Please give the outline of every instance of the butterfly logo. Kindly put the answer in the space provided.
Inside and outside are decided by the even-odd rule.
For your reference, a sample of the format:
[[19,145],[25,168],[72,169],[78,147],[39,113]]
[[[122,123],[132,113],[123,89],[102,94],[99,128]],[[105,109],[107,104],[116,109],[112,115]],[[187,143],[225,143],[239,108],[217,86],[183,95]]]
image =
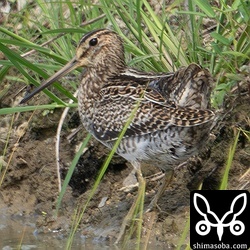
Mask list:
[[[245,230],[245,226],[242,221],[236,219],[245,209],[247,204],[247,197],[246,193],[240,194],[234,198],[231,204],[230,209],[223,215],[220,220],[217,215],[212,211],[211,212],[210,206],[206,198],[202,195],[198,193],[195,193],[193,199],[193,203],[196,210],[204,219],[199,221],[196,225],[195,229],[198,234],[202,236],[208,235],[212,227],[217,228],[217,234],[220,242],[221,242],[225,227],[229,227],[231,233],[236,236],[243,234]],[[237,211],[235,204],[240,202],[240,199],[243,199],[243,204],[241,208]],[[203,206],[199,208],[198,201],[203,202]],[[225,220],[229,218],[232,217],[231,221],[226,223],[225,224]],[[205,206],[205,212],[203,210]],[[212,218],[213,222],[210,222]]]

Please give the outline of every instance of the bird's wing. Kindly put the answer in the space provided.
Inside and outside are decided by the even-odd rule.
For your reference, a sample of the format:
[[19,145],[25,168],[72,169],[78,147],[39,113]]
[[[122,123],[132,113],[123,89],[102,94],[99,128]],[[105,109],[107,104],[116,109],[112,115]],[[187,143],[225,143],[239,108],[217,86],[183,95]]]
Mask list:
[[160,78],[150,82],[148,85],[156,90],[165,98],[172,101],[178,106],[194,108],[201,109],[207,109],[210,105],[210,97],[213,86],[214,80],[212,76],[207,69],[203,68],[199,65],[192,63],[187,67],[183,67],[179,69],[175,72],[171,74],[166,75],[164,78]]
[[118,84],[113,83],[102,88],[100,92],[100,98],[95,105],[95,116],[93,122],[93,130],[96,137],[105,140],[113,140],[117,139],[120,133],[124,128],[127,121],[130,123],[126,131],[124,136],[136,136],[165,130],[170,126],[190,127],[197,126],[204,123],[210,122],[213,118],[213,112],[208,110],[189,109],[178,107],[164,99],[157,91],[151,88],[146,88],[133,82],[125,82]]

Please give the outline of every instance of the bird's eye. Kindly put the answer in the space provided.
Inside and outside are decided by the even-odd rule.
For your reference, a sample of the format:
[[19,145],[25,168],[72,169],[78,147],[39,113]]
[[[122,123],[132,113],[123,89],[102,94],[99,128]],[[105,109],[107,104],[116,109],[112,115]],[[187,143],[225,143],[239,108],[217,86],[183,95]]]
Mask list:
[[98,41],[98,39],[96,38],[92,38],[89,42],[90,47],[91,46],[93,46],[97,45]]

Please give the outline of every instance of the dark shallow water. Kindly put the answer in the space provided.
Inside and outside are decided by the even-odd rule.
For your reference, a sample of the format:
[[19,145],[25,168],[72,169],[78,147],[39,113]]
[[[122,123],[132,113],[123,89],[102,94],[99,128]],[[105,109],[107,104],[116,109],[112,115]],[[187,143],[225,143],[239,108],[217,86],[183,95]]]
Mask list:
[[[23,250],[42,249],[50,250],[59,249],[66,249],[67,243],[67,237],[63,236],[60,232],[54,233],[53,232],[45,234],[43,233],[38,233],[35,227],[35,223],[31,222],[35,220],[34,218],[24,219],[20,216],[10,217],[5,216],[0,214],[0,250],[10,250],[19,249]],[[113,250],[117,250],[122,249],[108,242],[100,240],[96,238],[84,238],[78,233],[74,236],[74,241],[72,245],[71,249],[76,250],[86,249],[97,250],[109,249]],[[157,249],[161,250],[166,249],[166,246],[156,244],[158,246],[148,246],[146,250]],[[136,246],[130,245],[128,249],[135,249]]]
[[[21,250],[40,249],[65,249],[67,244],[67,237],[65,237],[59,233],[53,233],[53,232],[45,234],[41,233],[37,233],[34,223],[26,222],[28,221],[21,218],[15,217],[8,217],[0,215],[0,249],[2,250],[23,249]],[[97,249],[95,250],[104,249],[118,249],[113,246],[108,246],[108,245],[94,239],[85,239],[80,236],[80,234],[76,234],[73,241],[72,249]]]

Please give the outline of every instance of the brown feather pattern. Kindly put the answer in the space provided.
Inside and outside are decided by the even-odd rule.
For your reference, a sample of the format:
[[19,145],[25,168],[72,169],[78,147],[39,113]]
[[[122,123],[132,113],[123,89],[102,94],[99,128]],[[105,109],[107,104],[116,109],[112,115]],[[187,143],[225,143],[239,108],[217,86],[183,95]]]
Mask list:
[[208,137],[214,114],[209,108],[209,102],[213,79],[207,70],[198,65],[194,64],[181,68],[177,72],[165,73],[146,73],[125,66],[123,45],[119,36],[112,31],[102,30],[91,33],[79,46],[79,50],[83,46],[86,51],[93,48],[87,46],[89,39],[97,36],[99,40],[96,51],[99,51],[97,58],[95,53],[88,53],[89,59],[94,66],[90,65],[85,72],[80,85],[79,100],[79,111],[84,125],[90,133],[107,146],[111,148],[130,117],[133,110],[139,101],[139,106],[116,152],[131,162],[148,160],[153,157],[159,167],[165,170],[171,166],[181,162],[197,152]]

